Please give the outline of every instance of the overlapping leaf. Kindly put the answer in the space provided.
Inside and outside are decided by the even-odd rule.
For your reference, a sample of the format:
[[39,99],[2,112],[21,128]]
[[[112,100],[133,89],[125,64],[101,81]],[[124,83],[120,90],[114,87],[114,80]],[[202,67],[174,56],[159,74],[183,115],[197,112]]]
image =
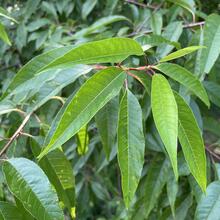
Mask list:
[[5,202],[1,201],[0,204],[0,219],[3,220],[23,220],[23,218],[18,208],[14,205],[7,202]]
[[6,180],[11,192],[23,203],[25,208],[37,219],[52,220],[56,219],[59,220],[64,220],[63,214],[58,204],[58,199],[56,194],[52,188],[52,186],[49,181],[47,177],[41,169],[33,162],[27,159],[23,158],[14,158],[6,161],[3,166],[3,170]]
[[114,98],[110,101],[97,113],[95,118],[98,130],[101,137],[101,139],[103,146],[107,159],[109,159],[111,151],[115,144],[116,138],[117,128],[118,114],[119,102],[117,97],[115,98]]
[[101,71],[97,73],[86,82],[80,89],[66,108],[52,136],[48,145],[43,150],[40,156],[41,157],[50,151],[60,146],[78,132],[82,127],[86,125],[95,114],[109,101],[118,94],[123,84],[125,78],[125,74],[120,68],[111,67]]

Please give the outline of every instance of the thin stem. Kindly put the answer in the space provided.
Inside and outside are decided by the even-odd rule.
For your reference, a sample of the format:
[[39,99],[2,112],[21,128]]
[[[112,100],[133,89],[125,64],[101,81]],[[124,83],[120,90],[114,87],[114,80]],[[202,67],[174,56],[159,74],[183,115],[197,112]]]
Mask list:
[[0,157],[2,157],[2,156],[7,150],[13,142],[20,134],[28,121],[30,118],[31,114],[27,114],[22,123],[12,136],[6,144],[2,149],[0,152]]
[[205,146],[206,151],[216,159],[220,162],[220,156],[214,152],[208,147],[210,146]]
[[[205,21],[200,21],[202,22],[195,22],[183,25],[183,28],[191,28],[199,26],[203,26],[205,23]],[[131,32],[133,33],[126,35],[129,37],[136,36],[134,35],[141,34],[149,34],[153,32],[153,30],[145,30],[147,31],[139,32]],[[164,28],[161,29],[164,30]]]
[[142,3],[138,2],[134,0],[125,0],[125,2],[136,5],[141,7],[153,9],[155,9],[159,6],[155,6]]

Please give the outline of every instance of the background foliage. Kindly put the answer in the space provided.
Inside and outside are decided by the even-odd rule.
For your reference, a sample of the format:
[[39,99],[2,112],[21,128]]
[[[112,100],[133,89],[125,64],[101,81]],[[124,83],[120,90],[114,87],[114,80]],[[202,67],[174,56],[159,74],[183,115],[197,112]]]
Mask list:
[[[0,64],[0,94],[10,98],[0,101],[0,145],[1,149],[9,142],[24,119],[28,119],[26,126],[17,134],[4,157],[15,158],[1,164],[2,168],[0,182],[0,219],[34,219],[33,214],[38,206],[51,204],[59,198],[59,204],[49,207],[45,219],[51,219],[51,215],[63,209],[67,219],[92,219],[194,219],[219,219],[220,199],[220,155],[219,151],[220,125],[219,119],[220,109],[220,68],[219,47],[220,37],[219,0],[209,1],[177,0],[133,1],[111,0],[104,1],[94,0],[50,0],[8,1],[0,0],[0,7]],[[54,127],[62,113],[58,112],[62,106],[66,106],[79,89],[95,71],[89,66],[79,64],[73,67],[52,69],[41,76],[35,75],[34,79],[28,81],[31,72],[37,71],[38,66],[33,69],[27,68],[23,78],[18,79],[14,84],[9,84],[20,68],[37,55],[67,45],[58,53],[65,53],[81,43],[105,39],[114,37],[132,37],[144,47],[146,56],[140,58],[136,56],[130,57],[125,62],[125,66],[153,65],[173,51],[193,45],[206,45],[206,52],[196,51],[173,61],[172,57],[166,58],[192,72],[204,84],[212,106],[207,108],[208,101],[200,91],[200,87],[192,81],[186,83],[193,95],[184,86],[184,79],[177,79],[172,75],[176,70],[174,65],[167,70],[165,64],[161,63],[156,67],[169,78],[169,83],[189,104],[197,121],[182,122],[184,127],[190,129],[196,127],[203,135],[206,151],[206,167],[207,181],[208,188],[205,196],[194,178],[199,178],[200,169],[190,172],[179,144],[178,147],[178,168],[179,178],[176,182],[171,164],[163,145],[163,135],[158,135],[150,105],[160,107],[162,103],[150,103],[150,79],[145,80],[145,88],[130,76],[128,80],[128,86],[136,96],[128,92],[124,97],[122,92],[105,105],[86,126],[82,127],[78,133],[59,148],[49,153],[40,162],[36,159],[40,152],[46,135],[50,127]],[[117,148],[116,142],[117,120],[124,115],[127,99],[134,103],[130,110],[136,114],[135,122],[140,120],[137,98],[142,110],[144,140],[139,139],[138,146],[145,142],[145,154],[143,160],[144,165],[137,191],[129,209],[125,208],[126,198],[123,202],[120,168],[124,166],[116,161],[124,157],[122,153],[116,156]],[[161,89],[161,100],[166,100],[161,83],[154,87]],[[19,179],[26,186],[22,190],[17,187]],[[44,56],[45,61],[55,55],[49,53]],[[119,110],[119,99],[124,104],[124,108]],[[195,146],[201,144],[200,136],[198,136]],[[34,198],[40,189],[42,197]],[[56,213],[53,218],[63,219]],[[210,26],[205,26],[203,21],[209,22]],[[131,72],[141,78],[139,72]],[[123,130],[125,125],[121,123],[119,127]],[[179,98],[175,96],[176,100],[184,105]],[[172,123],[167,117],[167,126]],[[47,135],[46,144],[50,143]],[[37,163],[44,172],[39,170]],[[34,194],[29,198],[30,191]],[[179,70],[181,74],[188,74]],[[51,183],[55,187],[51,190]],[[42,215],[36,219],[43,219]],[[39,187],[34,188],[37,182]],[[211,210],[211,214],[206,214]]]

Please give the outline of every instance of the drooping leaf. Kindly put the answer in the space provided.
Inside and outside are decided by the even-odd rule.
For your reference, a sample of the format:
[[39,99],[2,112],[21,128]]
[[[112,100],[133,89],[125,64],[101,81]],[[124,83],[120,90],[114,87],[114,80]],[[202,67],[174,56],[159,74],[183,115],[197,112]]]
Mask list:
[[204,85],[208,93],[208,96],[211,102],[215,104],[216,106],[220,107],[220,85],[214,82],[210,81],[204,81]]
[[[178,41],[179,38],[182,32],[182,23],[180,22],[172,22],[167,26],[162,34],[162,38],[163,37],[171,41]],[[164,44],[157,48],[156,53],[156,54],[159,59],[166,56],[168,54],[169,54],[174,47],[175,46]]]
[[4,42],[10,46],[11,46],[11,43],[7,33],[4,26],[0,23],[0,37]]
[[3,170],[6,180],[11,192],[23,203],[25,208],[37,219],[53,220],[55,219],[60,220],[64,220],[63,214],[58,204],[58,199],[56,194],[52,188],[52,186],[49,181],[47,177],[41,169],[33,162],[27,159],[23,158],[14,158],[6,161],[3,166]]
[[[63,202],[65,207],[67,207],[70,213],[75,209],[75,182],[71,165],[64,154],[61,149],[56,149],[48,154],[38,162],[40,166],[46,174],[50,181],[54,186],[57,192],[59,199]],[[31,148],[35,157],[40,154],[42,143],[42,139],[38,138],[33,138],[35,139],[31,139]]]
[[163,73],[180,83],[184,85],[187,89],[191,91],[198,97],[209,107],[210,105],[208,97],[206,92],[203,86],[199,80],[190,72],[186,69],[176,64],[166,63],[163,63],[156,65],[154,68],[161,71]]
[[82,127],[86,125],[95,114],[109,101],[118,94],[123,84],[125,78],[125,74],[120,68],[111,67],[101,71],[97,73],[86,82],[80,89],[66,108],[47,146],[43,150],[43,151],[38,158],[42,158],[45,154],[54,149],[60,146],[78,132]]
[[198,220],[210,220],[219,219],[220,201],[220,181],[214,181],[216,182],[212,182],[208,187],[206,193],[206,195],[203,195],[199,203],[198,203],[195,215],[195,219]]
[[117,63],[122,61],[131,55],[143,55],[143,51],[140,45],[135,41],[131,39],[127,38],[113,38],[97,41],[86,43],[76,47],[54,61],[47,65],[44,69],[48,68],[57,67],[55,68],[62,67],[66,67],[73,64],[83,64],[106,63]]
[[111,152],[111,151],[115,144],[116,138],[117,128],[118,114],[119,102],[117,97],[111,100],[96,114],[95,118],[98,130],[101,137],[102,144],[107,158],[108,160]]
[[3,220],[23,220],[22,214],[20,212],[18,208],[14,205],[10,203],[6,202],[0,201],[0,219]]
[[205,73],[209,73],[211,69],[218,57],[220,53],[220,16],[216,14],[212,14],[208,16],[205,22],[204,33],[204,40],[203,44],[207,49],[202,50],[202,52],[200,60],[200,68],[202,75],[205,71]]
[[88,148],[89,138],[87,130],[87,125],[83,127],[82,127],[77,134],[78,145],[77,146],[77,151],[79,155],[83,155],[86,154],[87,150],[88,152]]
[[180,57],[184,56],[193,52],[197,50],[205,48],[204,46],[189,46],[191,47],[187,47],[174,52],[166,56],[159,60],[160,63],[163,62],[169,61],[175,59],[179,58]]
[[192,174],[200,186],[203,191],[205,192],[206,188],[206,160],[205,149],[203,141],[199,127],[191,109],[190,108],[181,96],[176,93],[175,94],[175,98],[177,103],[178,109],[178,119],[179,123],[178,130],[178,137],[183,150],[184,155],[187,163]]
[[129,207],[130,203],[133,198],[141,176],[141,173],[144,161],[145,140],[144,137],[142,123],[142,111],[137,99],[128,89],[124,95],[121,101],[120,106],[118,124],[118,160],[121,173],[122,186],[123,196],[126,207]]
[[161,160],[161,155],[158,155],[152,162],[150,165],[147,175],[146,180],[144,180],[144,187],[145,191],[143,196],[135,205],[135,212],[132,219],[147,219],[147,218],[154,207],[158,198],[161,193],[164,186],[166,182],[169,168],[170,167],[169,162],[167,159]]
[[152,111],[155,124],[162,140],[164,144],[171,161],[174,172],[176,179],[178,178],[177,161],[177,145],[178,123],[178,111],[177,106],[174,95],[166,78],[156,73],[153,77],[152,82],[151,97]]

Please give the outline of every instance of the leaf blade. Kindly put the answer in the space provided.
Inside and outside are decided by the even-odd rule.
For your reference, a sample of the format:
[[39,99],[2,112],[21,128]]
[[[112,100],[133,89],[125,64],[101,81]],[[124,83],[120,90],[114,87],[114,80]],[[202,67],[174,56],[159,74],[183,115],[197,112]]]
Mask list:
[[126,207],[129,207],[129,205],[132,200],[136,190],[139,181],[141,176],[141,173],[144,161],[144,151],[145,143],[142,124],[142,113],[141,108],[135,96],[128,90],[127,90],[124,95],[120,104],[118,124],[118,159],[121,175],[123,195]]
[[206,92],[203,86],[199,80],[190,72],[186,69],[176,64],[166,63],[162,63],[155,66],[155,69],[159,70],[163,73],[180,83],[182,84],[191,91],[198,97],[209,107],[210,105],[210,103]]
[[152,110],[154,121],[158,131],[167,151],[170,158],[176,179],[178,179],[177,160],[177,145],[178,123],[178,114],[177,105],[172,91],[169,84],[163,75],[156,74],[153,76],[152,83],[151,98]]
[[[7,181],[7,183],[11,191],[25,206],[24,206],[32,215],[38,219],[53,220],[51,219],[64,220],[63,214],[58,204],[58,199],[49,182],[46,175],[43,172],[36,164],[31,161],[24,158],[14,158],[6,161],[3,166],[3,171]],[[24,187],[22,189],[22,183]],[[29,199],[31,199],[31,203]]]
[[96,113],[99,109],[103,107],[110,99],[117,95],[121,88],[123,84],[125,77],[125,73],[118,68],[111,67],[101,71],[97,73],[86,82],[80,89],[66,108],[61,118],[59,123],[52,136],[48,145],[44,148],[42,152],[38,158],[40,158],[53,149],[60,146],[79,131],[81,127],[85,126]]

